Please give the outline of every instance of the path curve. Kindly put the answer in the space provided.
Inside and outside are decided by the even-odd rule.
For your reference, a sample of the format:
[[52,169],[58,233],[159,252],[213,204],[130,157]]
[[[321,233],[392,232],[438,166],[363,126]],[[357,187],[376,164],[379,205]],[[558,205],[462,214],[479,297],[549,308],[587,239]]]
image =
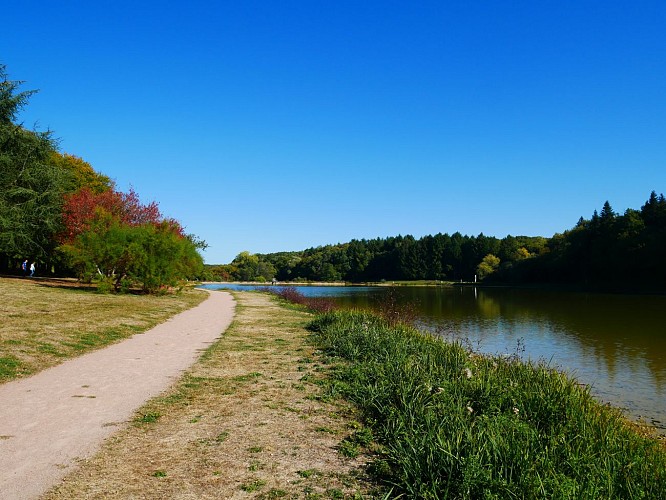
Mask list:
[[72,359],[27,378],[0,385],[0,499],[31,499],[43,494],[76,466],[77,460],[91,456],[105,439],[129,419],[141,405],[170,386],[230,324],[234,314],[235,302],[229,293],[215,291],[202,303],[145,332],[103,349]]

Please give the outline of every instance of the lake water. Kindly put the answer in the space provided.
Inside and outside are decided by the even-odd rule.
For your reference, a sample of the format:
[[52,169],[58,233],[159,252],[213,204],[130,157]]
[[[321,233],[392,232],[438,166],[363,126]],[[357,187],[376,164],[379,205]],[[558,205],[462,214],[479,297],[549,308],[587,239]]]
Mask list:
[[[595,294],[528,289],[457,287],[391,287],[401,303],[414,305],[418,313],[420,327],[437,333],[446,339],[460,341],[480,352],[492,354],[518,354],[522,359],[541,360],[571,374],[582,383],[589,385],[597,398],[624,409],[628,416],[643,419],[666,432],[666,296]],[[372,306],[386,293],[387,287],[329,287],[307,286],[296,288],[307,296],[330,296],[342,305],[359,308]],[[204,285],[211,288],[255,289],[251,285]]]

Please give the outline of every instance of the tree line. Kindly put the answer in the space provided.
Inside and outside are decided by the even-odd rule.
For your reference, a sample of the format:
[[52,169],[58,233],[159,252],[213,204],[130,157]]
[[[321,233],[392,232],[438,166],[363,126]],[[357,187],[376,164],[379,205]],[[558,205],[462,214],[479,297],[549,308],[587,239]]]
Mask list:
[[280,281],[344,281],[355,282],[409,280],[424,280],[473,281],[475,273],[480,280],[488,274],[481,264],[488,255],[494,256],[506,265],[538,255],[546,250],[547,239],[542,237],[510,236],[500,239],[483,235],[469,236],[457,232],[453,234],[435,234],[417,239],[410,235],[383,238],[354,240],[347,243],[311,248],[303,251],[260,254],[240,253],[230,264],[219,266],[209,266],[208,271],[221,279],[258,280],[275,278]]
[[199,251],[205,244],[192,235],[186,234],[178,221],[162,216],[156,202],[143,204],[135,191],[124,193],[116,189],[115,183],[108,177],[95,171],[91,165],[77,156],[60,152],[52,131],[29,130],[16,119],[35,91],[19,91],[23,82],[9,79],[4,65],[0,65],[0,272],[6,274],[20,272],[22,262],[26,260],[36,263],[39,273],[76,276],[88,282],[97,280],[100,289],[126,290],[139,287],[150,293],[175,284],[179,280],[199,276],[204,266]]
[[616,214],[608,201],[588,219],[581,218],[573,228],[550,237],[508,236],[501,238],[483,235],[469,236],[459,233],[430,235],[417,239],[410,235],[384,238],[353,240],[347,243],[310,248],[302,251],[264,254],[240,253],[229,265],[207,266],[208,279],[252,281],[278,281],[369,282],[409,280],[466,281],[479,281],[521,284],[564,284],[608,288],[629,288],[633,287],[663,289],[666,285],[666,199],[653,191],[641,209],[627,209],[624,214]]
[[666,200],[663,194],[658,195],[653,190],[644,205],[639,209],[628,209],[622,214],[616,213],[607,200],[599,213],[595,210],[590,219],[581,218],[573,228],[549,239],[546,252],[537,259],[523,262],[506,273],[500,273],[494,278],[522,283],[561,283],[582,285],[592,287],[623,289],[630,288],[663,290],[666,286]]

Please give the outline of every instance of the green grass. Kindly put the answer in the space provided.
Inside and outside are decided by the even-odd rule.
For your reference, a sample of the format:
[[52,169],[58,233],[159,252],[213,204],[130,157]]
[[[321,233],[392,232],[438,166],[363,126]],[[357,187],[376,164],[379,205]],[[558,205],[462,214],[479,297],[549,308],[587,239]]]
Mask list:
[[288,493],[284,490],[274,488],[261,497],[262,498],[270,499],[283,498],[288,496]]
[[321,473],[316,469],[309,469],[305,470],[301,470],[297,471],[297,474],[301,477],[306,479],[317,475],[321,475]]
[[138,425],[142,424],[155,423],[162,415],[158,412],[148,412],[138,416],[134,419],[134,423]]
[[4,357],[0,357],[0,380],[11,379],[15,378],[21,371],[22,367],[20,360],[13,356],[6,356]]
[[262,374],[258,372],[252,372],[247,374],[234,377],[232,380],[236,382],[243,382],[252,381],[257,379],[262,376]]
[[248,467],[249,472],[254,472],[265,469],[265,464],[259,461],[255,460],[253,460]]
[[266,481],[258,479],[251,482],[241,485],[240,489],[244,491],[249,493],[252,492],[259,490],[265,486],[266,485]]
[[574,380],[542,364],[526,364],[515,359],[481,356],[470,352],[457,344],[449,344],[402,326],[393,327],[372,315],[355,312],[336,312],[321,316],[312,323],[313,341],[337,362],[325,390],[331,397],[345,397],[358,405],[371,432],[361,429],[341,443],[341,452],[347,454],[375,439],[379,444],[377,457],[371,469],[379,481],[408,498],[666,498],[666,453],[657,441],[641,436],[630,427],[618,411],[600,404]]

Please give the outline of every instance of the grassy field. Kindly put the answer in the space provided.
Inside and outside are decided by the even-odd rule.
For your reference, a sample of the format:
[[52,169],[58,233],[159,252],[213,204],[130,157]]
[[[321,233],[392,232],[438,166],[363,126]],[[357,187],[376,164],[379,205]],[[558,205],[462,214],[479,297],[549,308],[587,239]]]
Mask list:
[[46,495],[45,499],[78,498],[138,498],[147,499],[180,498],[214,499],[225,498],[299,498],[318,499],[371,498],[373,493],[360,471],[367,459],[364,455],[363,427],[354,419],[354,413],[349,404],[321,396],[320,382],[327,369],[307,340],[309,334],[305,327],[313,316],[297,309],[278,305],[275,299],[265,294],[235,293],[237,303],[235,321],[225,333],[171,389],[139,410],[131,424],[107,441],[98,455],[83,462],[80,469],[66,478],[61,485]]
[[83,288],[70,281],[0,278],[0,308],[2,320],[0,324],[0,383],[32,374],[70,358],[121,340],[148,329],[164,321],[175,314],[196,305],[206,298],[206,292],[188,290],[178,294],[159,296],[98,294],[91,288]]

